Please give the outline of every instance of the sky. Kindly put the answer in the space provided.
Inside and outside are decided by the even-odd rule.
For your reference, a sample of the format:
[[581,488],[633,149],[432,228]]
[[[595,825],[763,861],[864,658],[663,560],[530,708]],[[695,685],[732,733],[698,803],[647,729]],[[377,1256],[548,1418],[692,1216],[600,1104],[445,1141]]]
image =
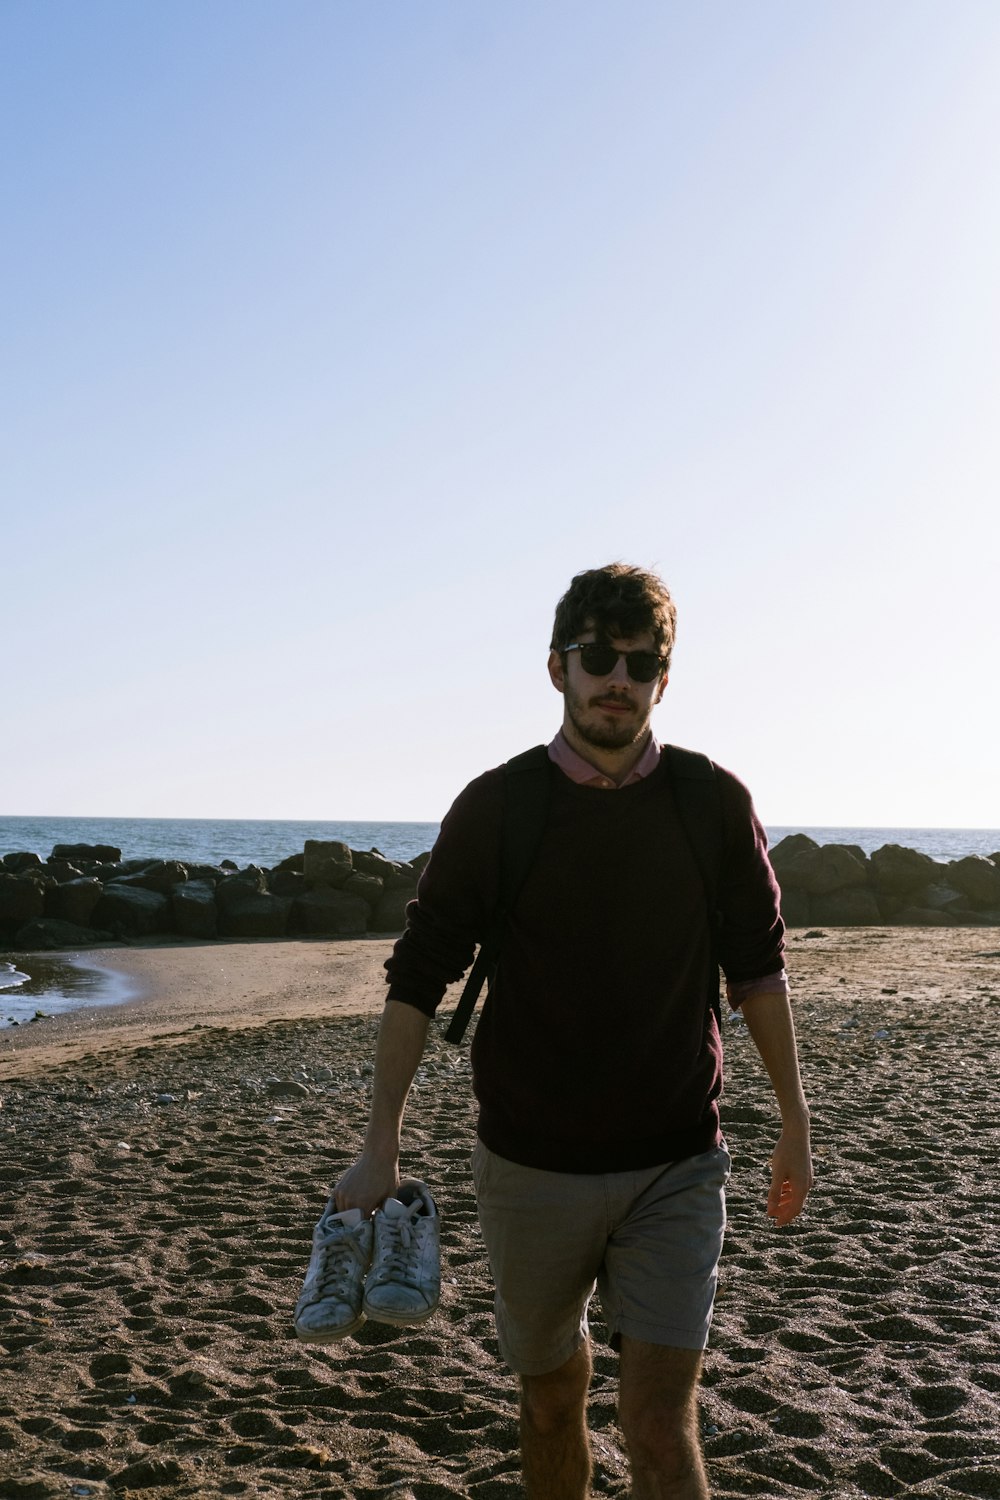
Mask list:
[[0,708],[0,815],[437,820],[468,779],[556,731],[562,711],[545,669],[554,606],[575,572],[620,558],[661,572],[678,602],[678,636],[670,682],[653,722],[658,738],[703,750],[747,781],[765,824],[998,827],[1000,476],[1000,8],[991,0],[687,3],[591,0],[196,0],[3,0],[0,20],[0,608],[5,627]]

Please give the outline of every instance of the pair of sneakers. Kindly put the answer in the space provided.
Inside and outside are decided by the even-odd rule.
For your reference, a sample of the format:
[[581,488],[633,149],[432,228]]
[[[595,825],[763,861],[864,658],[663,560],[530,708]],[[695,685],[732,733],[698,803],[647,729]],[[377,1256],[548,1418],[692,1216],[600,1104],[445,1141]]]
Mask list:
[[363,1217],[359,1208],[338,1212],[332,1199],[315,1227],[310,1260],[302,1291],[295,1306],[294,1323],[297,1337],[311,1343],[331,1343],[354,1333],[367,1319],[402,1327],[422,1324],[437,1308],[440,1297],[440,1223],[436,1205],[426,1185],[412,1178],[400,1184],[397,1198],[388,1198],[370,1219]]

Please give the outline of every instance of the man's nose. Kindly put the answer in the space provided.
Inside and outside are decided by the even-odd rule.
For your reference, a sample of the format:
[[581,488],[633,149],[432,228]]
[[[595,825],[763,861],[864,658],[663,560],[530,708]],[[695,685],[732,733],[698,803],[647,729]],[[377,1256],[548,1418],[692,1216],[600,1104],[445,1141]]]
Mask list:
[[624,656],[619,655],[616,659],[615,667],[608,677],[608,681],[621,685],[628,685],[630,681],[627,669],[626,661]]

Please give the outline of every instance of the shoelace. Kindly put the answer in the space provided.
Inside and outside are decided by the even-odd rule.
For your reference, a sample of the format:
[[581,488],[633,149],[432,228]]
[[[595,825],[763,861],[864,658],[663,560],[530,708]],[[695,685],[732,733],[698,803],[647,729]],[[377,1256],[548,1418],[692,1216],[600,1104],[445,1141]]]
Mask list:
[[321,1242],[323,1250],[322,1270],[317,1282],[312,1301],[322,1301],[334,1296],[341,1300],[349,1300],[353,1268],[352,1261],[356,1261],[363,1273],[368,1267],[368,1256],[361,1246],[355,1234],[339,1225],[334,1225],[324,1232]]
[[[390,1218],[383,1216],[377,1230],[380,1241],[378,1258],[380,1262],[378,1282],[391,1281],[418,1288],[417,1262],[420,1248],[420,1229],[422,1224],[427,1224],[431,1221],[422,1215],[423,1204],[418,1200],[409,1206],[406,1216]],[[384,1235],[392,1242],[388,1256],[383,1256],[381,1242]]]

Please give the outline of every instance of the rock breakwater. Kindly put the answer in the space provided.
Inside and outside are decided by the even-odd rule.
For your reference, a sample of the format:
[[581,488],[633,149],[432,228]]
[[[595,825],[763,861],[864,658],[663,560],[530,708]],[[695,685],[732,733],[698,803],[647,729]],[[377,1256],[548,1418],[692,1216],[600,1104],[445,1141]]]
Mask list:
[[169,936],[200,940],[301,936],[352,936],[401,930],[428,853],[406,863],[386,859],[377,851],[357,851],[340,842],[309,840],[303,849],[270,869],[252,865],[239,869],[230,861],[210,865],[141,858],[123,861],[119,849],[104,845],[56,845],[46,860],[31,852],[8,853],[0,861],[0,945],[16,951],[50,950]]

